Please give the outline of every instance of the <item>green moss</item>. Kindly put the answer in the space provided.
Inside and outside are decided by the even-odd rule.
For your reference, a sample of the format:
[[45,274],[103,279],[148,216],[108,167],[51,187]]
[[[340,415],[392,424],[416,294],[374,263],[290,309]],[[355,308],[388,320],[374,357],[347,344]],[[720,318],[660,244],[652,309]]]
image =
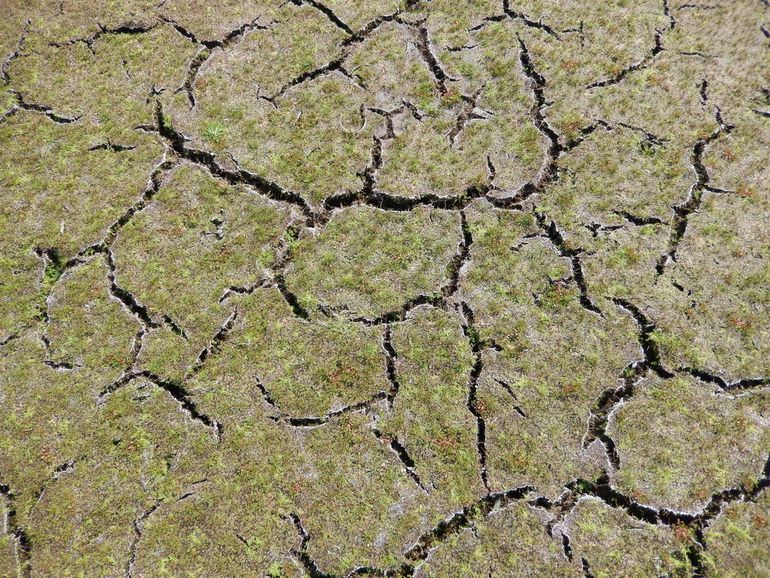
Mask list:
[[[393,336],[393,346],[398,356],[397,373],[400,387],[391,412],[384,413],[378,420],[378,427],[389,437],[399,440],[416,464],[416,470],[425,486],[432,488],[435,500],[441,500],[443,511],[455,510],[478,498],[484,492],[478,473],[478,458],[476,450],[476,421],[466,406],[469,393],[467,384],[473,360],[468,342],[456,317],[436,310],[418,309],[408,322],[395,328]],[[438,413],[433,410],[442,406],[443,411]]]
[[243,187],[233,187],[212,178],[200,169],[186,166],[172,173],[161,186],[151,205],[137,215],[122,230],[113,248],[119,284],[146,306],[154,318],[170,317],[185,333],[185,338],[180,338],[163,329],[157,329],[148,335],[140,360],[141,365],[157,374],[169,377],[180,377],[233,311],[230,303],[219,301],[230,286],[250,286],[268,273],[259,263],[272,264],[272,256],[288,217],[286,209],[255,197],[253,193]]
[[[699,10],[657,0],[553,3],[527,0],[505,7],[497,0],[240,2],[233,0],[5,2],[0,29],[0,398],[0,575],[282,576],[406,573],[407,561],[417,576],[676,576],[692,574],[695,524],[650,524],[593,497],[595,485],[574,480],[603,480],[632,501],[697,514],[715,494],[729,496],[697,537],[706,576],[762,576],[767,562],[767,492],[759,492],[768,443],[768,392],[758,385],[770,373],[767,161],[766,45],[752,3],[726,3]],[[266,198],[240,168],[303,198],[313,209]],[[158,101],[166,124],[183,134],[188,154],[153,129]],[[413,210],[374,209],[374,193],[416,199]],[[592,438],[597,424],[614,440],[620,463],[607,461],[607,446]],[[720,381],[744,380],[742,391],[724,392]],[[510,489],[529,486],[535,490],[512,501]],[[518,190],[527,199],[503,210]],[[608,392],[625,385],[622,404]]]
[[707,577],[718,576],[734,577],[750,575],[762,575],[767,566],[768,560],[765,544],[768,532],[768,491],[761,492],[755,501],[748,503],[736,503],[728,505],[723,511],[721,516],[710,525],[705,534],[708,550],[704,555]]
[[60,280],[48,299],[48,325],[46,329],[46,337],[49,342],[48,354],[52,362],[79,367],[86,366],[103,374],[101,387],[105,387],[130,364],[132,342],[140,324],[109,292],[108,269],[104,258],[96,257],[87,263],[71,270]]
[[592,575],[608,578],[612,576],[625,575],[634,576],[663,575],[682,577],[691,575],[692,569],[686,551],[694,543],[687,530],[679,531],[675,528],[649,524],[632,518],[620,510],[613,509],[596,499],[584,498],[575,507],[560,530],[569,536],[574,558],[588,561]]
[[320,302],[337,309],[344,309],[354,316],[376,317],[387,312],[399,310],[407,301],[420,295],[438,293],[447,276],[447,268],[459,244],[461,233],[457,216],[448,211],[436,210],[421,207],[407,212],[389,212],[367,207],[359,207],[337,212],[319,235],[304,238],[296,244],[286,278],[287,285],[306,303]]
[[465,529],[449,538],[430,554],[425,564],[419,568],[416,574],[419,578],[478,576],[503,568],[517,575],[525,574],[535,568],[544,575],[563,577],[576,577],[581,575],[578,566],[568,561],[555,537],[548,536],[534,509],[521,502],[495,512],[488,518],[475,523],[473,529]]
[[44,103],[60,115],[74,118],[82,116],[97,124],[100,132],[120,144],[136,140],[135,126],[154,124],[154,98],[147,97],[152,93],[172,92],[184,83],[186,66],[197,50],[193,43],[180,35],[169,26],[161,26],[142,34],[103,34],[93,45],[93,54],[84,42],[76,42],[62,47],[44,46],[13,61],[9,69],[16,89],[31,102]]
[[711,387],[692,378],[658,379],[648,379],[634,398],[620,408],[610,426],[610,434],[616,442],[622,466],[618,474],[618,486],[624,491],[637,496],[644,502],[679,511],[696,511],[701,509],[719,488],[734,487],[760,470],[766,458],[762,450],[767,445],[768,433],[760,415],[767,403],[766,393],[758,392],[738,398],[716,397]]
[[[63,125],[52,122],[42,114],[19,112],[0,124],[0,138],[9,144],[0,151],[0,184],[5,192],[3,208],[0,212],[0,263],[5,281],[0,286],[0,318],[4,338],[30,323],[39,313],[47,296],[61,274],[63,265],[81,249],[100,241],[109,227],[139,198],[146,185],[147,179],[162,150],[152,138],[137,133],[128,142],[137,148],[124,152],[97,150],[89,151],[92,145],[103,143],[106,138],[97,125]],[[45,262],[34,253],[36,248],[51,256]]]

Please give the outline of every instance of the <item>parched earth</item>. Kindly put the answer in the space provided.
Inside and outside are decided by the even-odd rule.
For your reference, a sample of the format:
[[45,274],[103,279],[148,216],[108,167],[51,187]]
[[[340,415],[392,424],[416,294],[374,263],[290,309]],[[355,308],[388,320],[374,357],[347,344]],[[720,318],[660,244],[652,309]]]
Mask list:
[[0,576],[180,576],[646,577],[650,576],[769,577],[770,567],[770,6],[767,0],[559,0],[275,0],[3,0],[0,10],[0,499]]

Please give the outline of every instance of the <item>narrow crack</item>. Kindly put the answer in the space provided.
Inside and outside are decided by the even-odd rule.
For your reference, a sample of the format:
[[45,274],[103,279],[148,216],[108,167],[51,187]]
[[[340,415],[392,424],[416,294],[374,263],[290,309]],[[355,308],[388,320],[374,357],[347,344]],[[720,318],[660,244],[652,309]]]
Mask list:
[[262,279],[253,284],[240,286],[232,285],[226,288],[217,303],[223,303],[235,295],[249,295],[258,289],[270,287],[273,285],[271,280],[267,279]]
[[584,576],[584,578],[594,578],[594,577],[590,569],[590,565],[588,561],[585,557],[581,557],[581,568],[583,572]]
[[633,318],[639,327],[639,343],[642,349],[644,356],[644,360],[639,363],[640,370],[648,368],[661,378],[666,379],[671,378],[675,375],[663,367],[660,351],[657,343],[654,338],[657,329],[654,323],[635,305],[626,299],[618,298],[611,299],[615,304],[629,313]]
[[219,328],[212,338],[208,345],[200,352],[195,361],[184,377],[183,381],[186,381],[199,372],[204,366],[207,360],[219,352],[223,343],[227,338],[228,333],[232,330],[240,312],[235,308]]
[[296,513],[290,513],[289,518],[295,528],[300,540],[300,545],[298,549],[292,549],[291,553],[294,557],[301,565],[309,578],[332,578],[332,575],[326,573],[321,571],[315,562],[308,553],[308,548],[310,536]]
[[197,76],[202,66],[214,53],[216,49],[224,50],[241,41],[246,34],[252,30],[269,30],[270,25],[257,24],[261,16],[255,18],[230,31],[220,39],[206,41],[200,40],[191,32],[169,18],[162,16],[162,20],[170,25],[181,35],[201,47],[188,66],[184,82],[175,92],[185,91],[191,109],[195,109],[196,105],[194,87]]
[[603,119],[596,119],[593,123],[579,130],[577,136],[566,142],[561,151],[561,155],[568,153],[581,144],[590,136],[600,129],[611,132],[620,128],[626,129],[640,134],[645,138],[640,145],[643,151],[647,152],[657,146],[664,146],[667,140],[644,128],[624,122],[611,123]]
[[256,385],[260,392],[264,400],[271,408],[279,409],[274,399],[270,393],[266,388],[259,378],[255,376],[255,381]]
[[382,344],[386,360],[386,374],[390,387],[386,396],[388,407],[392,409],[396,397],[400,390],[400,385],[396,363],[398,356],[393,344],[392,333],[392,327],[388,322],[385,327]]
[[188,337],[183,327],[181,327],[169,314],[164,314],[162,317],[164,325],[165,325],[175,334],[181,337],[186,341],[188,341]]
[[387,312],[380,316],[371,318],[363,317],[353,317],[349,319],[350,321],[363,324],[369,326],[385,325],[393,323],[405,321],[411,311],[423,305],[427,305],[439,308],[445,306],[446,302],[442,295],[430,295],[422,294],[410,299],[398,310]]
[[562,530],[561,533],[561,539],[562,547],[564,554],[568,561],[572,562],[573,558],[573,553],[571,544],[569,536]]
[[580,40],[580,44],[581,48],[584,48],[586,39],[585,36],[585,24],[583,20],[580,20],[578,26],[564,29],[561,32],[565,34],[572,33],[577,34]]
[[420,110],[417,106],[408,100],[402,98],[401,102],[404,106],[411,114],[414,119],[418,121],[422,121],[426,114]]
[[112,249],[109,247],[104,250],[105,257],[108,267],[109,292],[115,298],[120,301],[127,310],[146,328],[156,328],[160,326],[160,323],[154,320],[150,314],[148,308],[144,305],[129,291],[119,286],[116,279],[117,271]]
[[31,20],[27,19],[21,34],[12,52],[7,55],[0,64],[0,76],[8,85],[11,82],[8,70],[12,62],[21,55],[22,47],[25,41],[31,25]]
[[668,0],[663,0],[663,14],[669,18],[669,24],[665,30],[656,30],[654,36],[654,45],[640,60],[624,68],[619,72],[612,76],[592,83],[586,86],[587,90],[604,87],[616,84],[622,81],[625,77],[634,72],[645,69],[649,66],[664,49],[663,44],[663,38],[666,32],[673,30],[676,25],[676,21],[670,11]]
[[[61,478],[75,469],[75,459],[70,459],[55,468],[47,480],[42,483],[36,495],[34,503],[29,509],[27,513],[28,520],[32,513],[42,500],[45,494],[51,486]],[[82,455],[77,459],[82,459]]]
[[528,417],[521,407],[518,398],[513,390],[510,385],[506,382],[500,379],[494,378],[494,381],[500,385],[508,394],[514,402],[512,406],[515,412],[522,418]]
[[[405,558],[410,564],[426,560],[432,549],[438,544],[457,534],[466,528],[470,527],[475,521],[485,518],[493,512],[504,508],[513,502],[523,499],[535,489],[531,486],[523,486],[500,492],[489,493],[470,505],[442,521],[419,537],[415,544],[404,553]],[[411,575],[413,571],[413,566],[408,565],[401,570],[401,575]]]
[[145,188],[139,198],[115,221],[109,226],[105,235],[101,240],[79,251],[76,256],[65,264],[64,270],[81,263],[83,259],[99,253],[112,257],[108,253],[122,228],[129,223],[136,214],[144,210],[158,193],[168,173],[177,166],[175,162],[166,160],[165,152],[159,163],[153,168]]
[[[163,159],[153,170],[147,185],[140,198],[116,221],[108,229],[102,240],[79,251],[75,256],[64,262],[55,248],[35,248],[35,254],[43,260],[45,268],[44,277],[49,280],[48,293],[39,308],[40,319],[48,326],[50,322],[48,303],[51,292],[63,274],[73,268],[85,263],[93,256],[99,254],[103,255],[108,268],[107,276],[109,283],[108,290],[111,297],[119,301],[126,310],[139,321],[141,327],[134,338],[131,350],[131,363],[118,379],[120,381],[130,374],[141,350],[144,336],[152,329],[160,327],[161,323],[152,318],[147,308],[143,305],[128,291],[119,286],[116,279],[117,271],[112,250],[112,246],[119,232],[131,219],[134,215],[144,209],[158,191],[164,176],[174,165]],[[44,362],[47,366],[64,371],[74,369],[77,367],[69,362],[55,362],[50,359],[50,342],[45,333],[41,337],[46,352]],[[174,331],[186,338],[184,332],[167,314],[162,321]]]
[[[560,38],[557,32],[550,26],[542,22],[542,20],[535,21],[525,14],[513,9],[510,4],[510,0],[503,0],[503,9],[504,13],[508,18],[522,22],[525,26],[539,30],[559,40]],[[582,28],[582,21],[581,23],[581,30]]]
[[80,367],[80,366],[68,361],[55,361],[51,359],[52,352],[51,351],[51,344],[49,339],[46,334],[42,334],[41,339],[44,346],[45,352],[43,363],[47,366],[58,371],[70,371]]
[[468,389],[467,406],[468,411],[475,417],[477,428],[476,441],[481,480],[488,495],[490,495],[487,466],[486,431],[486,423],[482,413],[478,399],[478,380],[483,370],[483,345],[474,324],[474,313],[470,306],[462,300],[458,308],[461,318],[462,330],[471,347],[474,360],[468,379],[467,385]]
[[513,208],[519,208],[522,202],[532,195],[540,192],[549,184],[555,181],[558,177],[558,169],[557,160],[566,149],[561,145],[559,136],[548,122],[545,116],[545,109],[548,105],[545,95],[546,80],[535,67],[528,49],[521,37],[517,37],[520,49],[519,56],[519,62],[533,96],[533,102],[530,113],[533,123],[542,136],[547,140],[547,145],[543,162],[534,179],[524,184],[511,196],[504,200],[506,205]]
[[209,152],[192,148],[187,145],[187,139],[173,128],[169,120],[165,117],[161,103],[156,101],[156,113],[157,131],[163,138],[167,140],[173,151],[180,157],[190,162],[203,167],[212,175],[234,185],[242,184],[251,187],[261,194],[273,200],[293,205],[299,208],[311,223],[317,215],[301,195],[284,189],[274,182],[240,168],[233,171],[224,168],[218,164],[214,154]]
[[460,210],[460,221],[462,236],[456,254],[454,255],[447,268],[447,273],[448,280],[441,290],[442,295],[446,298],[453,296],[457,291],[459,287],[461,273],[463,268],[470,261],[470,252],[473,241],[472,233],[464,210]]
[[[67,270],[69,263],[63,263],[60,254],[56,248],[46,248],[38,246],[33,251],[36,256],[43,262],[43,278],[42,283],[50,292],[61,277]],[[47,326],[50,321],[49,308],[49,299],[50,295],[45,295],[43,303],[38,306],[38,316]]]
[[328,62],[316,68],[303,73],[288,82],[281,87],[276,94],[269,98],[270,102],[274,102],[279,98],[285,94],[288,90],[303,83],[312,81],[320,77],[336,72],[341,72],[343,69],[343,63],[345,58],[344,56]]
[[124,145],[113,143],[108,139],[103,143],[98,144],[89,148],[88,151],[96,151],[103,150],[115,152],[122,152],[134,150],[137,148],[135,145]]
[[[470,28],[468,32],[475,32],[481,30],[491,23],[502,22],[508,20],[517,21],[530,28],[536,29],[549,35],[558,40],[560,40],[559,34],[550,26],[542,22],[542,19],[535,21],[524,13],[513,9],[510,5],[509,0],[504,0],[503,5],[503,13],[485,17],[480,23]],[[449,48],[450,51],[457,51],[474,48],[476,46],[464,47]],[[575,31],[575,29],[568,29],[560,31],[564,33]]]
[[478,45],[474,44],[472,45],[450,46],[446,46],[445,49],[450,52],[460,52],[468,50],[472,50],[478,47]]
[[701,205],[704,192],[709,191],[719,191],[710,187],[710,176],[703,161],[705,153],[710,145],[725,134],[729,134],[735,126],[725,122],[717,106],[715,114],[718,126],[709,136],[698,140],[693,147],[691,154],[691,164],[697,180],[692,184],[684,201],[672,207],[673,217],[669,238],[667,251],[659,257],[656,266],[656,271],[659,276],[663,274],[668,263],[675,262],[679,246],[686,233],[690,215],[698,211]]
[[14,543],[14,547],[17,570],[18,574],[24,578],[30,578],[31,574],[31,561],[32,543],[25,529],[18,525],[16,508],[15,507],[15,499],[16,495],[9,485],[0,483],[0,495],[6,500],[6,511],[5,520],[6,532],[10,534]]
[[108,291],[111,297],[119,301],[128,312],[137,319],[141,326],[132,346],[132,368],[138,356],[145,333],[151,328],[159,327],[160,323],[156,322],[149,314],[148,310],[128,291],[118,286],[116,280],[116,269],[112,252],[105,240],[81,251],[77,255],[63,263],[57,250],[52,248],[44,249],[37,247],[34,252],[45,264],[44,278],[48,279],[47,294],[43,302],[39,307],[39,316],[47,328],[40,337],[45,349],[44,363],[51,368],[62,371],[67,371],[81,367],[69,362],[51,360],[51,343],[47,336],[47,329],[50,324],[49,302],[52,291],[65,272],[88,262],[89,258],[96,254],[102,254],[108,267],[107,277],[109,282]]
[[662,146],[667,140],[643,128],[623,122],[619,122],[616,124],[620,127],[642,134],[647,142],[651,146]]
[[259,378],[255,375],[255,383],[265,402],[268,406],[276,410],[277,414],[268,416],[268,418],[277,423],[281,423],[292,427],[303,428],[311,428],[321,426],[349,413],[359,412],[364,411],[368,412],[372,406],[388,398],[388,392],[378,392],[368,399],[350,404],[322,415],[314,416],[293,416],[286,413],[281,409],[270,392]]
[[[281,412],[279,415],[269,416],[272,421],[285,424],[293,427],[304,428],[309,428],[321,426],[349,413],[367,411],[374,405],[382,401],[387,399],[387,392],[382,391],[375,394],[368,399],[350,404],[339,409],[331,411],[325,414],[317,416],[290,416]],[[267,396],[264,400],[269,404]],[[278,408],[274,404],[273,407]]]
[[0,341],[0,347],[2,347],[15,340],[19,338],[20,337],[19,333],[14,333],[9,335],[1,340]]
[[35,112],[43,114],[52,121],[58,124],[70,124],[78,121],[83,116],[68,117],[58,114],[51,108],[45,105],[27,102],[22,94],[15,90],[12,89],[8,91],[15,97],[18,107],[23,110],[28,111]]
[[701,104],[705,106],[708,100],[708,83],[707,79],[703,78],[699,87],[699,95]]
[[626,367],[621,377],[623,384],[617,387],[604,390],[590,411],[587,430],[583,440],[583,449],[588,448],[594,441],[599,440],[603,445],[609,464],[614,471],[619,471],[621,464],[615,443],[606,430],[610,417],[620,405],[632,397],[640,380],[646,372],[643,363],[634,362]]
[[764,387],[770,385],[770,377],[758,378],[745,378],[730,382],[717,375],[712,374],[705,371],[688,367],[681,367],[680,371],[687,373],[706,383],[713,384],[717,386],[725,392],[729,393],[731,392],[757,388]]
[[[271,24],[257,24],[261,16],[258,16],[252,20],[241,25],[241,26],[230,31],[220,40],[216,41],[214,47],[222,49],[225,49],[234,44],[241,41],[247,33],[253,30],[266,30],[270,29]],[[208,48],[210,46],[204,45]]]
[[18,113],[22,109],[15,103],[12,107],[1,115],[0,116],[0,123],[1,123],[12,117]]
[[697,3],[685,3],[680,5],[677,9],[679,11],[687,9],[706,10],[712,10],[717,8],[716,6]]
[[352,36],[354,33],[352,29],[341,19],[336,15],[332,9],[317,0],[288,0],[293,4],[297,6],[307,5],[319,11],[335,26],[341,30]]
[[638,341],[643,354],[643,359],[632,362],[625,367],[618,378],[622,383],[617,387],[605,389],[596,400],[589,413],[587,430],[583,438],[583,448],[588,448],[594,441],[599,440],[604,448],[609,464],[613,471],[619,471],[621,463],[615,442],[607,432],[607,427],[611,416],[620,406],[632,397],[639,382],[651,371],[663,379],[675,376],[662,366],[659,348],[654,338],[656,327],[636,306],[627,300],[616,298],[612,300],[616,305],[630,314],[639,327]]
[[194,44],[200,45],[210,50],[217,48],[225,48],[241,40],[246,33],[255,29],[262,30],[266,30],[271,26],[264,24],[256,24],[262,16],[259,16],[227,32],[221,39],[209,40],[204,40],[199,38],[191,31],[186,28],[170,17],[163,15],[159,19],[170,26],[182,36]]
[[448,91],[446,84],[448,80],[451,80],[444,71],[438,59],[433,52],[431,46],[428,29],[422,25],[417,27],[412,27],[413,33],[413,44],[426,64],[434,80],[434,83],[440,95],[445,95]]
[[487,166],[488,181],[489,183],[490,189],[497,189],[495,182],[497,172],[496,168],[493,163],[489,154],[486,158]]
[[167,380],[147,370],[138,371],[130,369],[111,384],[104,388],[98,397],[98,403],[102,404],[110,394],[127,385],[136,379],[143,379],[166,392],[179,403],[180,407],[191,419],[200,423],[212,430],[217,441],[221,440],[222,430],[222,425],[199,410],[184,386],[182,382]]
[[495,114],[478,108],[478,100],[485,86],[482,86],[471,95],[460,95],[465,104],[456,118],[455,125],[448,134],[450,146],[454,146],[456,141],[468,123],[478,120],[486,120]]
[[430,493],[421,480],[419,475],[416,470],[416,465],[406,449],[400,442],[397,437],[392,437],[385,434],[373,426],[372,431],[375,437],[382,443],[387,446],[392,453],[398,458],[404,469],[407,474],[422,491],[426,494]]
[[[133,578],[135,575],[135,565],[138,546],[142,538],[145,524],[148,518],[158,510],[163,503],[162,499],[156,499],[152,505],[146,509],[137,517],[133,520],[133,529],[134,535],[129,546],[128,557],[125,570],[127,578]],[[195,495],[195,491],[187,491],[176,499],[175,504]],[[196,485],[209,481],[205,478],[192,483]]]
[[624,210],[614,210],[613,213],[622,217],[630,223],[636,226],[641,226],[657,224],[664,224],[664,221],[658,217],[654,216],[644,217],[634,215]]
[[79,43],[84,43],[93,54],[94,52],[93,45],[101,38],[106,35],[140,35],[145,34],[157,28],[160,24],[159,21],[148,25],[128,23],[112,28],[106,27],[101,24],[97,24],[99,30],[92,35],[87,37],[81,37],[59,42],[50,42],[49,46],[59,48]]
[[279,274],[275,276],[275,283],[285,301],[291,308],[294,315],[299,318],[305,320],[309,320],[310,316],[309,312],[304,308],[295,294],[289,290],[285,282],[284,274]]
[[[365,107],[366,110],[375,114],[385,119],[386,125],[385,135],[382,137],[382,140],[391,140],[396,138],[395,129],[393,119],[408,110],[406,108],[403,104],[401,106],[391,110],[387,110],[376,107]],[[374,156],[373,153],[371,156],[370,165],[373,164]]]
[[581,144],[594,133],[601,128],[607,131],[611,131],[615,129],[611,124],[603,120],[600,119],[587,126],[580,129],[577,135],[566,142],[559,155],[570,152]]
[[[383,163],[383,147],[382,140],[374,134],[372,137],[373,141],[370,156],[370,160],[361,176],[363,183],[362,187],[359,193],[357,194],[359,198],[367,198],[374,194],[375,190],[377,174],[381,168]],[[391,132],[392,130],[392,121],[388,116]]]
[[197,103],[194,92],[194,86],[199,72],[204,63],[209,59],[212,54],[211,49],[204,47],[195,55],[188,66],[183,85],[177,91],[184,91],[187,96],[190,109],[194,109]]
[[156,502],[133,520],[133,527],[134,535],[129,546],[129,555],[126,564],[125,572],[128,578],[133,578],[134,574],[137,550],[139,542],[142,537],[144,523],[150,515],[156,511],[161,504],[161,500],[156,500]]
[[573,248],[563,235],[556,225],[555,221],[549,220],[547,216],[539,212],[535,208],[534,213],[537,224],[543,232],[545,237],[553,246],[562,258],[566,258],[570,263],[571,270],[572,274],[571,278],[575,283],[580,293],[579,301],[581,306],[587,310],[598,315],[602,315],[601,310],[594,304],[589,295],[588,289],[584,274],[580,257],[585,252],[580,248]]
[[599,223],[593,223],[585,224],[581,225],[589,230],[594,238],[598,238],[601,233],[610,233],[624,228],[624,225],[610,225]]

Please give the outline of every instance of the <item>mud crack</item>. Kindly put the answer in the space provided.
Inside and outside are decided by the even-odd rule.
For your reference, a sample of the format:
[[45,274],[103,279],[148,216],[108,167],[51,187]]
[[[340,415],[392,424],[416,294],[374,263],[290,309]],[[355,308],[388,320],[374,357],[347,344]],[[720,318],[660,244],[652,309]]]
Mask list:
[[672,14],[667,0],[663,0],[663,12],[669,21],[669,25],[664,29],[655,31],[652,48],[646,53],[642,59],[624,68],[616,74],[607,78],[593,82],[586,86],[587,90],[604,87],[617,84],[630,74],[649,67],[659,54],[664,51],[663,42],[663,38],[666,32],[673,30],[676,25],[676,20]]
[[735,126],[724,121],[718,106],[715,110],[715,115],[718,126],[710,135],[697,141],[693,147],[691,154],[691,160],[692,168],[696,176],[696,180],[691,186],[684,201],[672,207],[673,217],[668,244],[668,250],[660,256],[656,265],[657,274],[662,276],[668,263],[675,262],[678,248],[687,231],[690,215],[696,212],[700,208],[704,193],[716,190],[709,186],[710,176],[703,161],[704,155],[710,145],[722,136],[731,132]]

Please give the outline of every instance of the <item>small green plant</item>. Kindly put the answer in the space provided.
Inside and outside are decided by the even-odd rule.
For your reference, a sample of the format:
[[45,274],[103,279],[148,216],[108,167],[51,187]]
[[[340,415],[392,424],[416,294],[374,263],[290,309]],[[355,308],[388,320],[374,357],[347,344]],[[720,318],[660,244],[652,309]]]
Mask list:
[[221,144],[221,143],[228,129],[222,124],[217,122],[211,122],[205,124],[203,135],[204,140],[216,144]]

